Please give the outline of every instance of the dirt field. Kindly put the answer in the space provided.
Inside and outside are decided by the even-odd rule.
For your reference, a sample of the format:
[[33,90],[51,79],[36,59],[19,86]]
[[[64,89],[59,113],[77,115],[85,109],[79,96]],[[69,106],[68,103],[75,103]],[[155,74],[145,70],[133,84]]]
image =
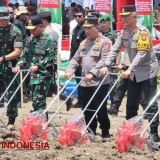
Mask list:
[[[117,117],[111,117],[110,115],[111,124],[111,128],[110,133],[113,134],[113,139],[107,142],[103,143],[101,141],[101,136],[100,138],[101,133],[99,127],[97,131],[96,142],[94,143],[89,142],[91,141],[87,141],[84,145],[69,147],[70,148],[66,147],[60,145],[57,141],[57,139],[52,137],[50,133],[49,138],[48,142],[50,149],[48,150],[37,150],[15,149],[2,149],[2,145],[0,151],[0,160],[160,160],[160,151],[154,152],[149,151],[146,145],[143,150],[135,150],[131,152],[122,154],[118,153],[115,149],[114,139],[116,134],[117,129],[122,125],[125,119],[125,103],[126,101],[124,100],[122,105],[120,109],[119,116]],[[58,131],[62,127],[66,120],[73,116],[74,115],[79,113],[82,111],[79,109],[72,109],[68,112],[66,112],[66,110],[65,105],[64,107],[60,113],[60,114],[56,116],[54,120],[52,122]],[[19,116],[17,119],[15,126],[18,131],[18,129],[21,123],[27,116],[30,110],[32,109],[31,102],[29,103],[24,103],[23,108],[19,108]],[[50,110],[50,112],[49,116],[52,116],[51,115],[55,109],[53,106]],[[2,119],[7,122],[5,114],[4,115]],[[48,103],[52,100],[49,98],[47,99]],[[57,106],[58,105],[56,101],[55,106]],[[0,108],[0,112],[2,109],[4,108]],[[160,134],[160,129],[159,132]]]

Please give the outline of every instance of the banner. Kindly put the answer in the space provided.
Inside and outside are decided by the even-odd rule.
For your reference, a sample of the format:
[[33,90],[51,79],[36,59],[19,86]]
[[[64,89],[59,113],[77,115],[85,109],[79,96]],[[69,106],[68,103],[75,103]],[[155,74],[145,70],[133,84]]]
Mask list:
[[39,0],[39,7],[42,8],[58,8],[59,6],[59,0]]
[[6,4],[10,3],[9,2],[9,0],[6,0]]
[[137,18],[138,22],[149,29],[149,30],[152,34],[153,20],[153,0],[135,0],[136,8],[138,17],[137,15]]
[[96,0],[95,3],[95,9],[99,11],[100,12],[104,12],[108,14],[110,14],[112,9],[112,0]]
[[[62,7],[60,2],[61,0],[39,0],[38,3],[38,10],[41,11],[48,11],[52,12],[52,23],[62,24]],[[51,4],[50,5],[50,1],[53,1],[57,3]],[[46,3],[43,3],[44,2]],[[55,7],[52,7],[53,6]]]

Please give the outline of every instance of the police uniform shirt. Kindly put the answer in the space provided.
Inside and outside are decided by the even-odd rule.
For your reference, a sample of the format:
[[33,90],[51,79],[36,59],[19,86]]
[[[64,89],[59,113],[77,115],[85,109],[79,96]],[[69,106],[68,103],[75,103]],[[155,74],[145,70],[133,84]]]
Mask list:
[[[81,43],[76,53],[72,59],[71,60],[66,72],[74,73],[76,69],[80,64],[82,68],[82,72],[80,76],[85,77],[86,74],[91,73],[94,75],[94,76],[91,82],[87,83],[86,83],[83,81],[82,80],[81,86],[87,87],[94,86],[98,86],[100,82],[103,78],[105,76],[100,76],[99,73],[100,68],[103,67],[104,63],[109,52],[111,47],[112,43],[109,39],[105,37],[100,33],[97,39],[92,41],[87,38],[83,41]],[[109,76],[108,76],[105,81],[104,84],[106,84],[110,83],[110,79]],[[97,46],[97,41],[99,41]]]
[[[159,70],[158,62],[155,54],[153,51],[151,40],[151,36],[150,33],[147,28],[137,23],[136,27],[134,30],[134,32],[130,32],[127,28],[124,28],[121,32],[112,48],[110,53],[109,54],[105,63],[106,63],[106,66],[110,66],[112,61],[120,51],[121,47],[124,47],[126,53],[127,51],[129,58],[129,59],[131,63],[129,66],[129,70],[133,71],[132,72],[130,77],[132,81],[133,80],[135,75],[135,77],[137,82],[140,82],[156,76]],[[141,40],[141,42],[138,41]]]

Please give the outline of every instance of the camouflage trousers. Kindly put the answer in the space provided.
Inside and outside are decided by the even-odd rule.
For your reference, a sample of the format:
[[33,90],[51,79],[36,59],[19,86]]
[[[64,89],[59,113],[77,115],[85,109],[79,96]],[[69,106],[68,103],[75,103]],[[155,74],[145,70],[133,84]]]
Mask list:
[[[14,78],[15,74],[11,72],[6,73],[0,74],[0,94],[1,96],[9,85],[13,78]],[[16,95],[15,95],[12,100],[8,106],[7,111],[7,116],[11,118],[13,118],[17,117],[18,114],[17,101]],[[18,79],[15,79],[14,81],[5,95],[4,100],[5,103],[9,103],[8,102],[14,93],[17,88],[18,84]]]
[[39,80],[37,84],[31,84],[31,89],[33,96],[33,101],[32,105],[34,109],[34,111],[39,111],[37,110],[45,109],[46,107],[46,98],[49,88],[51,84],[51,79],[52,78],[48,79]]

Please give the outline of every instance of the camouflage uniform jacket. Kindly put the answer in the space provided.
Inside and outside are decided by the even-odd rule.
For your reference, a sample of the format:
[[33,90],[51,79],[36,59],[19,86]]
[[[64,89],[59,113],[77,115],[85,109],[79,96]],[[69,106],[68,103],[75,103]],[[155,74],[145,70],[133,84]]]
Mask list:
[[[80,65],[82,67],[82,71],[81,76],[84,77],[85,77],[86,74],[91,73],[94,75],[93,79],[88,83],[83,82],[82,81],[81,86],[88,87],[94,86],[98,86],[100,82],[103,78],[103,76],[100,76],[99,73],[100,68],[103,67],[105,59],[106,59],[110,50],[112,43],[109,39],[105,37],[100,33],[99,33],[98,37],[94,40],[92,40],[92,41],[87,38],[83,41],[81,43],[76,53],[73,58],[72,58],[68,67],[66,71],[72,73],[74,73],[77,68]],[[110,81],[108,76],[104,82],[104,84],[108,84]]]
[[109,27],[109,31],[108,32],[104,32],[102,31],[103,36],[107,37],[108,38],[112,41],[112,43],[113,45],[117,36],[115,32],[112,32],[110,28]]
[[23,67],[25,63],[30,63],[30,65],[34,65],[38,66],[38,71],[31,73],[31,83],[38,84],[38,80],[41,80],[52,76],[53,70],[54,56],[57,56],[57,44],[56,40],[47,34],[43,32],[41,36],[38,37],[30,36],[27,42],[26,43],[23,53],[23,55],[19,61],[18,60],[17,66]]
[[[7,55],[14,51],[14,48],[23,48],[23,42],[21,34],[21,31],[14,25],[10,23],[9,24],[8,26],[4,28],[0,27],[0,56]],[[6,61],[1,64],[0,65],[0,74],[4,74],[9,71],[10,72],[12,72],[13,62],[15,60],[10,60],[12,61]]]

